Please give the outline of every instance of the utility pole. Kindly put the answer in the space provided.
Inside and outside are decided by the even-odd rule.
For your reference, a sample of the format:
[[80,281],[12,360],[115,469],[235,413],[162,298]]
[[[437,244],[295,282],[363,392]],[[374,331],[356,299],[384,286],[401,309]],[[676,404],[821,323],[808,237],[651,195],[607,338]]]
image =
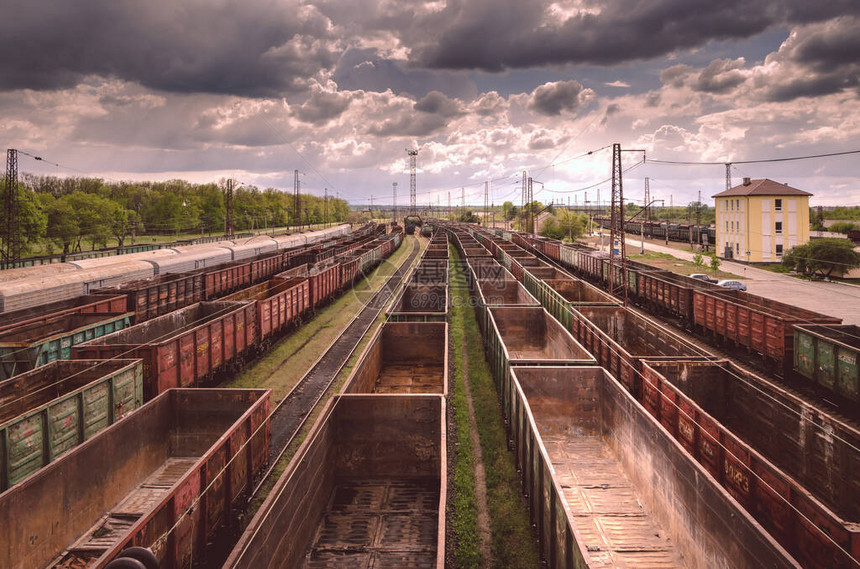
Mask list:
[[227,179],[226,200],[226,219],[225,232],[226,236],[231,237],[234,235],[234,179]]
[[483,226],[487,228],[487,218],[489,214],[489,207],[488,209],[489,201],[489,182],[485,180],[484,187],[484,205]]
[[600,192],[600,188],[597,188],[597,215],[600,216],[602,215],[601,203]]
[[645,218],[649,223],[651,220],[651,210],[650,205],[651,201],[650,188],[650,179],[646,176],[644,180],[645,182],[644,193],[645,204],[646,210],[645,214]]
[[[621,293],[625,306],[627,303],[626,268],[626,258],[624,224],[624,208],[622,174],[621,147],[620,143],[614,143],[612,161],[612,183],[610,229],[610,273],[609,277],[610,291],[613,295]],[[616,280],[615,273],[616,257],[620,257],[621,270],[620,279]]]
[[20,208],[18,186],[18,151],[14,149],[7,149],[6,174],[4,188],[4,196],[5,202],[2,251],[2,262],[3,268],[13,268],[20,261],[23,248],[20,227]]
[[527,202],[527,173],[524,169],[522,172],[522,183],[521,208],[524,214]]
[[301,209],[300,186],[299,170],[297,168],[294,172],[294,224],[299,227],[301,227]]
[[418,150],[416,149],[412,150],[408,149],[406,151],[409,157],[410,175],[410,215],[417,215],[416,197],[417,195],[417,162]]
[[698,192],[698,197],[696,215],[696,222],[697,230],[696,241],[699,246],[699,249],[701,249],[701,199],[701,189]]
[[449,221],[450,220],[452,220],[451,201],[451,194],[450,190],[448,190],[447,195],[447,206],[448,212],[447,212]]
[[397,189],[398,183],[393,181],[392,185],[393,197],[393,222],[396,223],[397,219]]
[[731,168],[732,164],[731,163],[727,163],[725,164],[726,170],[726,190],[727,190],[731,189],[732,185],[731,174]]
[[464,187],[461,187],[461,216],[464,216],[466,211],[465,198],[465,191]]

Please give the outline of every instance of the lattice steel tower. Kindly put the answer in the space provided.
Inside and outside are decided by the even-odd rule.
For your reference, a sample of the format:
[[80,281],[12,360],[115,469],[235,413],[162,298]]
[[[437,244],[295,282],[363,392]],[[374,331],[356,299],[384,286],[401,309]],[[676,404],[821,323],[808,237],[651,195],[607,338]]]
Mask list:
[[[612,183],[611,206],[610,235],[610,293],[622,296],[625,306],[627,303],[626,268],[626,258],[624,224],[624,209],[622,175],[621,145],[614,142],[612,161]],[[620,264],[620,274],[616,274],[615,266]]]
[[417,215],[417,206],[416,202],[417,188],[417,161],[418,151],[417,149],[413,150],[407,149],[407,153],[409,157],[410,177],[410,215]]
[[301,227],[301,208],[300,185],[299,170],[295,169],[294,172],[294,225]]
[[396,224],[397,216],[397,189],[398,183],[393,181],[392,185],[393,201],[393,220]]
[[4,209],[4,219],[2,251],[0,252],[3,268],[13,268],[21,257],[23,247],[20,228],[20,209],[18,187],[18,151],[14,149],[7,149],[6,174],[3,191]]
[[234,179],[228,179],[226,183],[225,198],[226,213],[225,220],[225,235],[230,236],[234,235]]

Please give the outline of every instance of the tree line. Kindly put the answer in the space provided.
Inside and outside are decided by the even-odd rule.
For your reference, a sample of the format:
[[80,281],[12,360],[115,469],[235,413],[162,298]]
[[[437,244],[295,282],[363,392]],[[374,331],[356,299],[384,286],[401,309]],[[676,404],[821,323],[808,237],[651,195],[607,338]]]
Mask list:
[[[18,185],[19,217],[25,254],[30,254],[38,248],[47,253],[60,252],[65,254],[89,248],[105,247],[110,240],[121,247],[141,235],[175,235],[193,233],[217,235],[225,232],[227,179],[223,179],[217,183],[195,184],[179,179],[160,182],[109,182],[99,178],[65,178],[23,174]],[[234,232],[249,231],[299,224],[304,225],[346,221],[350,211],[346,200],[301,194],[299,216],[296,215],[293,195],[273,188],[260,189],[254,186],[243,185],[233,190]]]

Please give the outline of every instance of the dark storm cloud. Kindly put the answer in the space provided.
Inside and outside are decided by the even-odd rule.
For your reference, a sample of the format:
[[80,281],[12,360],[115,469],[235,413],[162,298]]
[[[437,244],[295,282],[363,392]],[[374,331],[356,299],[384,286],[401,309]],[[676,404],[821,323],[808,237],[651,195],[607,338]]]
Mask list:
[[316,92],[302,105],[296,108],[293,113],[298,119],[304,122],[320,125],[335,119],[345,112],[349,106],[351,101],[349,96],[340,93]]
[[414,109],[421,112],[440,115],[447,118],[457,116],[462,113],[459,103],[452,99],[437,91],[432,91],[426,96],[415,103]]
[[723,0],[651,0],[644,2],[613,0],[593,4],[600,13],[579,12],[565,19],[546,10],[551,3],[545,0],[537,7],[534,2],[510,2],[501,10],[495,0],[450,0],[444,10],[430,19],[438,27],[426,26],[433,35],[420,36],[413,48],[413,63],[433,68],[497,71],[555,64],[578,63],[605,65],[657,57],[682,49],[702,46],[712,40],[748,38],[772,27],[822,21],[839,15],[860,13],[860,3],[855,0],[833,0],[826,2],[811,2],[807,0]]
[[548,116],[557,116],[565,112],[574,112],[580,107],[580,96],[583,91],[582,85],[575,81],[548,83],[537,88],[534,92],[528,107],[538,113]]
[[726,93],[736,88],[746,80],[746,76],[743,71],[744,65],[744,61],[742,57],[734,60],[726,59],[721,59],[713,60],[699,75],[693,86],[695,90],[703,92],[718,94]]
[[250,0],[240,3],[205,0],[151,0],[144,2],[113,0],[80,0],[72,2],[35,2],[31,0],[10,0],[5,7],[6,18],[0,19],[0,89],[53,89],[73,86],[89,75],[116,77],[164,91],[224,93],[257,96],[279,95],[301,88],[307,78],[336,63],[336,55],[332,53],[329,22],[312,8],[302,6],[295,0]]

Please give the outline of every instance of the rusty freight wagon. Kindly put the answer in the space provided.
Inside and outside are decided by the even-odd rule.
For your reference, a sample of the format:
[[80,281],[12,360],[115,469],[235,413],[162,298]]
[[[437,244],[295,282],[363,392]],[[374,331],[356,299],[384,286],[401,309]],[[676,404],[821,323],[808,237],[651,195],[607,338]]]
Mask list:
[[412,395],[336,395],[327,405],[287,468],[248,526],[223,567],[227,569],[292,569],[324,567],[444,569],[445,555],[446,457],[444,398],[439,395],[416,394]]
[[447,320],[449,305],[447,284],[441,284],[435,285],[408,283],[401,291],[392,303],[386,313],[387,319],[392,322],[443,322]]
[[0,334],[12,328],[17,328],[47,321],[59,317],[77,314],[95,314],[118,315],[129,312],[125,297],[121,295],[109,295],[93,294],[78,297],[70,300],[57,302],[19,311],[3,313],[0,317]]
[[841,324],[841,319],[827,316],[791,305],[739,291],[714,291],[694,290],[694,324],[703,330],[726,340],[748,348],[762,355],[765,359],[775,362],[780,368],[792,366],[794,344],[793,329],[796,324]]
[[449,280],[448,260],[444,260],[422,259],[411,273],[409,282],[419,284],[447,284]]
[[799,374],[831,391],[839,394],[856,403],[860,403],[860,327],[853,325],[836,326],[820,325],[794,326],[794,368]]
[[505,416],[509,421],[511,409],[512,386],[510,372],[511,367],[535,365],[576,366],[596,364],[595,358],[566,330],[547,312],[541,307],[489,307],[490,320],[486,336],[486,349],[490,366]]
[[129,313],[111,315],[88,313],[67,315],[10,328],[0,334],[0,380],[4,380],[55,360],[72,359],[72,348],[77,345],[131,326],[133,314]]
[[104,361],[83,360],[77,361],[55,361],[0,383],[0,492],[4,491],[136,409],[143,404],[142,362],[138,360],[117,360]]
[[595,306],[582,305],[574,308],[572,333],[583,345],[595,355],[599,364],[608,370],[638,398],[641,394],[641,378],[642,360],[685,360],[698,361],[716,359],[709,352],[688,342],[665,327],[625,307]]
[[310,297],[310,286],[307,278],[299,278],[287,279],[274,278],[266,282],[248,288],[224,298],[223,301],[228,302],[250,301],[254,303],[256,311],[256,325],[258,332],[259,341],[267,343],[296,323],[311,310]]
[[860,561],[860,467],[860,431],[783,388],[721,360],[717,362],[649,362],[644,365],[643,404],[702,466],[793,555],[806,567],[817,569],[855,568]]
[[683,322],[692,322],[694,317],[693,291],[697,289],[707,291],[715,290],[720,291],[726,290],[716,285],[667,271],[657,270],[639,271],[635,273],[638,278],[638,289],[635,295],[638,303],[648,308],[650,312],[666,314],[679,318]]
[[617,306],[620,301],[583,280],[571,278],[547,280],[535,277],[530,270],[524,274],[524,284],[527,290],[568,330],[572,329],[573,323],[573,308],[582,305],[592,305]]
[[169,390],[0,496],[0,565],[6,569],[102,569],[124,549],[132,545],[152,548],[163,569],[187,568],[203,557],[206,544],[219,536],[223,526],[233,523],[231,510],[243,504],[242,496],[252,487],[254,477],[267,461],[269,430],[269,390],[177,389]]
[[244,353],[257,345],[256,311],[253,303],[216,301],[200,303],[127,329],[74,347],[72,356],[76,359],[108,359],[114,357],[131,357],[143,359],[146,401],[170,388],[183,387],[197,387],[231,364],[238,365]]
[[135,323],[139,324],[145,321],[177,310],[204,300],[204,278],[201,271],[193,271],[189,273],[172,273],[128,282],[94,291],[99,294],[123,294],[127,299],[127,310],[135,314]]
[[345,385],[342,393],[371,393],[394,394],[430,393],[447,395],[448,363],[448,324],[443,322],[386,322],[378,329],[361,355]]
[[505,271],[508,278],[504,280],[488,279],[480,279],[472,278],[474,304],[479,325],[483,335],[492,327],[489,314],[488,307],[497,306],[524,306],[539,307],[540,303],[515,279]]
[[639,405],[616,379],[600,367],[516,367],[511,371],[514,388],[512,427],[516,457],[543,558],[550,569],[625,567],[695,568],[730,567],[739,569],[798,568],[796,561],[746,513],[712,477]]

